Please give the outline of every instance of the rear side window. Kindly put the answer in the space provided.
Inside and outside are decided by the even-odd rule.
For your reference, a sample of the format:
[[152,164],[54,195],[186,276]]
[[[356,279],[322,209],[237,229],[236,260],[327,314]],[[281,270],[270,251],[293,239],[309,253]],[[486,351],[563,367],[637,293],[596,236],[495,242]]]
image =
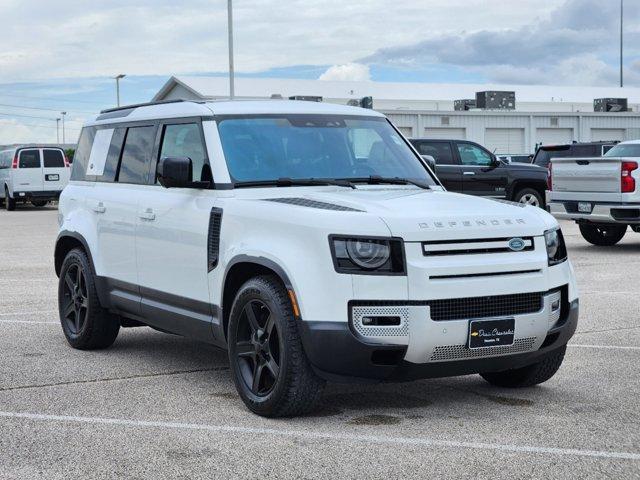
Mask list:
[[65,167],[63,151],[51,149],[43,149],[44,168],[63,168]]
[[206,155],[204,146],[202,140],[199,125],[194,123],[183,124],[167,125],[164,129],[160,158],[171,157],[187,157],[191,159],[193,167],[193,181],[202,181],[207,180],[207,173],[204,169],[206,162]]
[[41,165],[40,160],[40,154],[39,150],[21,150],[19,157],[18,167],[22,169],[31,168],[40,168]]
[[143,184],[148,183],[148,178],[155,136],[156,126],[146,126],[144,127],[132,127],[128,129],[122,154],[121,163],[118,178],[118,182],[122,183]]
[[430,155],[435,159],[436,165],[451,165],[455,164],[450,143],[446,142],[421,142],[416,146],[421,155]]
[[86,180],[86,175],[87,167],[97,129],[94,127],[84,127],[79,138],[77,149],[75,153],[71,176],[71,180]]

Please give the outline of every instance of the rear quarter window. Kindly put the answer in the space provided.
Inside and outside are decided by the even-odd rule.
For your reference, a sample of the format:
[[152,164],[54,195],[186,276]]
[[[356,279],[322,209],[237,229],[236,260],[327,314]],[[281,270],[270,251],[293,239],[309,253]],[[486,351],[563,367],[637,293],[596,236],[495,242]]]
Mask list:
[[43,154],[44,168],[65,168],[64,157],[62,150],[49,149],[44,149]]
[[75,153],[71,176],[71,180],[87,180],[86,175],[87,167],[96,132],[96,127],[84,127],[79,138],[77,149]]

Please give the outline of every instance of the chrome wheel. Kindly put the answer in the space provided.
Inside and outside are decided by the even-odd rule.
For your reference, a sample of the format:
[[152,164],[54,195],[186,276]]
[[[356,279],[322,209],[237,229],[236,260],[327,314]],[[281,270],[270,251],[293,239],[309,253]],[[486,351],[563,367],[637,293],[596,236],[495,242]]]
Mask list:
[[255,395],[261,397],[267,396],[275,387],[280,373],[280,342],[278,330],[272,313],[265,303],[260,300],[253,299],[246,303],[241,313],[237,326],[235,354],[242,379],[251,392]]
[[89,305],[88,303],[87,282],[82,267],[78,264],[73,264],[67,270],[64,276],[62,314],[62,318],[69,330],[74,335],[78,335],[81,333],[87,318]]
[[538,207],[540,206],[540,203],[538,199],[534,194],[530,193],[526,193],[520,197],[519,202],[523,204],[530,205]]

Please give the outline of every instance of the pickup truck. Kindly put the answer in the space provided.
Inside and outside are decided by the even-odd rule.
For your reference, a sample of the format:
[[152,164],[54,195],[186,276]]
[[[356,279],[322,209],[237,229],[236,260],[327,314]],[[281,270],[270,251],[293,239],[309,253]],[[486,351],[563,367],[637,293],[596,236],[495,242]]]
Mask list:
[[600,246],[610,246],[619,242],[624,236],[629,226],[636,232],[640,232],[640,140],[621,142],[611,149],[602,157],[588,158],[552,158],[548,171],[548,189],[546,193],[547,210],[557,218],[575,220],[579,225],[581,235],[590,243]]

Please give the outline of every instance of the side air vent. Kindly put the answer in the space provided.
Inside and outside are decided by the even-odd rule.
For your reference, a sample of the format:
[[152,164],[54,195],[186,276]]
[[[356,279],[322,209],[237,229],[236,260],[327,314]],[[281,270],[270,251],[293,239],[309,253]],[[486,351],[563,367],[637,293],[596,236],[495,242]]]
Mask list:
[[337,211],[364,212],[361,210],[355,209],[350,207],[324,202],[304,198],[296,197],[285,197],[281,198],[276,198],[264,199],[267,201],[312,208]]
[[211,211],[210,215],[208,235],[208,272],[212,271],[217,266],[219,258],[220,235],[221,231],[222,209],[214,207]]

